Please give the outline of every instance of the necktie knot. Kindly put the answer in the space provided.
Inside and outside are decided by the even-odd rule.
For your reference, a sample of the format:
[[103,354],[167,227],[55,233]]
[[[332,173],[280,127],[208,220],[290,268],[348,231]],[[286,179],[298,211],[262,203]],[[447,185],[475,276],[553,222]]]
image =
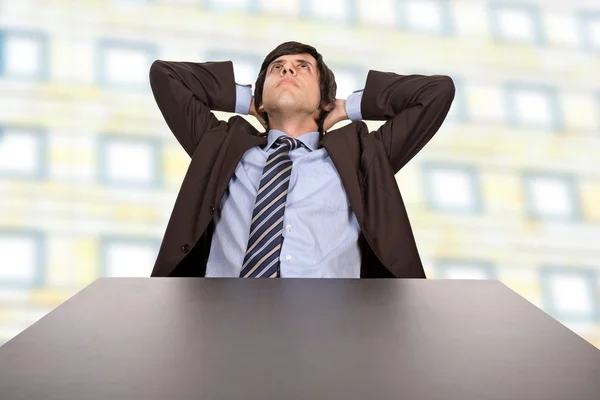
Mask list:
[[285,146],[289,148],[291,150],[289,151],[294,150],[304,145],[303,144],[302,142],[294,138],[287,136],[279,136],[275,141],[275,143],[277,147],[281,146]]

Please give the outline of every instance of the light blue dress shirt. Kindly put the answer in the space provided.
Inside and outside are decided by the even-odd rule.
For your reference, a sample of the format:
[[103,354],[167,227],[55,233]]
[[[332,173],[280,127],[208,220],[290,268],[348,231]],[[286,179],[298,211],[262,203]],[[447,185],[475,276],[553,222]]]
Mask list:
[[[338,173],[325,148],[319,148],[319,132],[309,132],[298,137],[308,148],[303,146],[290,152],[292,166],[283,224],[283,241],[280,256],[281,277],[318,278],[359,278],[361,262],[358,240],[360,228],[349,202]],[[267,146],[251,148],[245,153],[236,168],[221,202],[220,210],[214,217],[215,227],[205,277],[239,277],[247,246],[251,218],[263,168],[270,154],[276,150],[271,147],[277,137],[288,134],[277,130],[269,130]],[[252,94],[249,86],[236,85],[236,113],[248,114]],[[363,91],[356,91],[346,100],[346,111],[351,120],[361,120],[360,105]]]

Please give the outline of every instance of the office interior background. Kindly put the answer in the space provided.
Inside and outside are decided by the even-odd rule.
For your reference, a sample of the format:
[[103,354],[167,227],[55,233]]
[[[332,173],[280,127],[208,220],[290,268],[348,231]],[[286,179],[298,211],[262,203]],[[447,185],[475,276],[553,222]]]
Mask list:
[[[282,41],[295,40],[315,45],[337,76],[339,98],[363,87],[369,68],[405,74],[448,74],[455,80],[456,97],[448,118],[434,139],[397,176],[427,275],[431,279],[497,279],[600,349],[600,77],[600,2],[577,0],[479,1],[464,0],[2,0],[0,10],[0,344],[6,342],[99,277],[149,276],[189,159],[170,132],[152,98],[147,74],[153,59],[185,61],[233,60],[237,83],[254,83],[263,56]],[[228,119],[232,114],[217,113],[220,118]],[[368,122],[374,130],[381,123]]]

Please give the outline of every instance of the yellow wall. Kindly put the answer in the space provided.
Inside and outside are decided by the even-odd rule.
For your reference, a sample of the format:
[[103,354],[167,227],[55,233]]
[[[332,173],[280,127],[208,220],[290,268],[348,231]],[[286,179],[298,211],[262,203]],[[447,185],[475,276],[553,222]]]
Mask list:
[[367,70],[375,69],[399,73],[448,74],[454,78],[458,92],[448,120],[427,147],[397,175],[429,278],[496,278],[600,348],[600,306],[598,272],[600,268],[600,78],[600,6],[587,1],[490,2],[459,0],[341,0],[324,2],[308,0],[257,0],[101,1],[33,0],[4,2],[0,15],[0,343],[7,341],[100,276],[148,276],[189,159],[168,130],[147,86],[148,65],[155,59],[195,61],[233,59],[238,83],[253,83],[259,64],[267,52],[283,41],[297,40],[316,46],[339,79],[339,98],[363,87]]

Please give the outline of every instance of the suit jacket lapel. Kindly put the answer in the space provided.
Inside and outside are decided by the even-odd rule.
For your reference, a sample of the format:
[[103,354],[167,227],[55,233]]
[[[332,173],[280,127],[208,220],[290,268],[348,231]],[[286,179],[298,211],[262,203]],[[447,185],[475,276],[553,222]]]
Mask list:
[[227,188],[237,166],[245,152],[255,146],[265,146],[267,143],[267,135],[256,135],[256,130],[249,125],[245,128],[245,132],[235,135],[231,138],[231,142],[226,151],[223,164],[218,176],[215,200],[218,205]]
[[333,163],[337,170],[353,210],[362,229],[363,224],[363,208],[361,192],[355,164],[356,160],[352,150],[348,136],[351,135],[356,128],[350,124],[343,127],[327,133],[322,138],[320,143],[327,151]]

